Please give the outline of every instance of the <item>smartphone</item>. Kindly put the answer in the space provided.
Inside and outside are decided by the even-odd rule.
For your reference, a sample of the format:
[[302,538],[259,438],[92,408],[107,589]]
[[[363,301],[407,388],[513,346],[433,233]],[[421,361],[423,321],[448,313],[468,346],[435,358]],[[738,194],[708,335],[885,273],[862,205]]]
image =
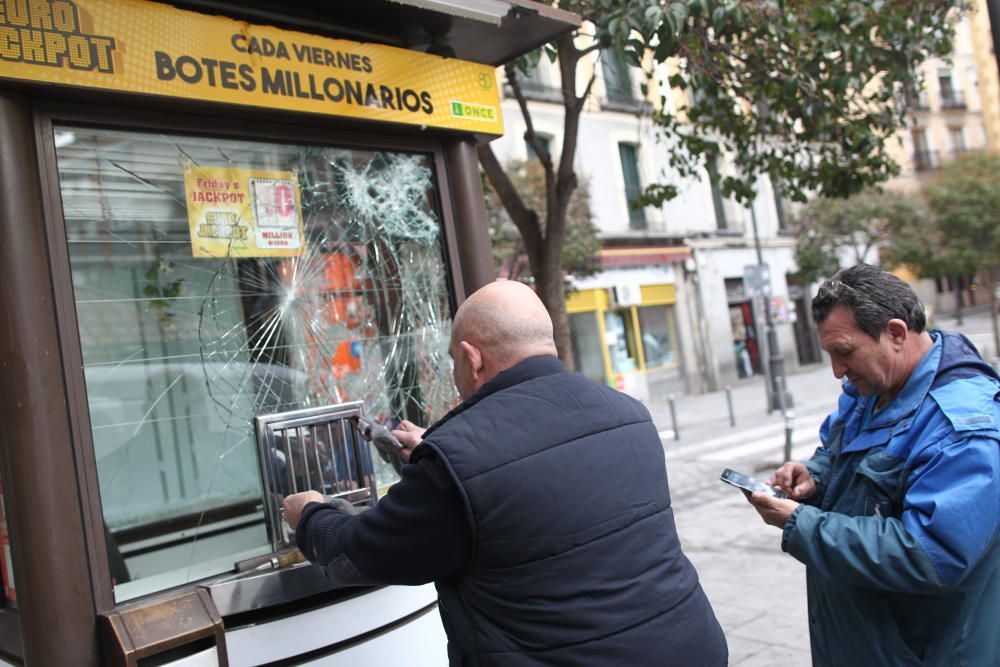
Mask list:
[[741,489],[750,492],[761,492],[769,494],[780,499],[786,499],[789,497],[787,493],[779,489],[772,487],[765,483],[731,469],[727,468],[720,474],[720,479],[724,482]]

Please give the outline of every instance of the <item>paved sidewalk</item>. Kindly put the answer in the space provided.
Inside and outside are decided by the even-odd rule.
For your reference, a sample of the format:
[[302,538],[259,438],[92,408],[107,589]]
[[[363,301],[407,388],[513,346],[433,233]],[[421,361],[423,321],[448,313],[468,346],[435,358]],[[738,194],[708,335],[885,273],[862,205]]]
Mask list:
[[717,499],[695,508],[677,511],[677,526],[684,550],[697,569],[703,586],[727,637],[731,667],[807,667],[811,664],[807,620],[804,566],[780,550],[780,531],[763,523],[738,491],[733,489]]
[[[673,440],[671,416],[665,400],[649,405],[654,421],[663,434],[673,504],[683,548],[694,564],[728,639],[731,667],[809,667],[810,661],[804,566],[780,550],[780,531],[763,523],[740,493],[717,479],[723,468],[730,467],[765,478],[780,461],[785,418],[778,412],[767,413],[763,377],[742,381],[731,389],[736,425],[731,427],[725,391],[674,398],[681,438]],[[789,377],[789,387],[795,399],[796,440],[810,439],[816,425],[835,406],[841,387],[827,364],[818,364]],[[765,440],[763,432],[776,444],[766,452],[727,462],[712,456],[720,446],[724,452],[754,440]]]
[[[679,395],[674,397],[674,402],[681,442],[694,442],[716,435],[722,430],[736,430],[742,427],[783,420],[782,414],[776,410],[768,413],[763,376],[756,376],[731,386],[733,413],[736,423],[735,429],[730,426],[730,415],[726,392],[720,391],[699,395]],[[790,409],[795,415],[808,414],[817,411],[832,411],[840,391],[840,381],[834,377],[828,363],[809,365],[786,379],[794,404]],[[672,430],[674,425],[670,414],[668,396],[661,396],[654,399],[647,405],[658,427],[664,430]]]
[[1000,364],[1000,354],[996,349],[992,326],[992,317],[988,308],[980,307],[964,314],[962,326],[958,324],[956,319],[951,316],[942,316],[935,319],[932,324],[933,328],[954,331],[960,331],[968,337],[977,347],[986,360],[994,364]]

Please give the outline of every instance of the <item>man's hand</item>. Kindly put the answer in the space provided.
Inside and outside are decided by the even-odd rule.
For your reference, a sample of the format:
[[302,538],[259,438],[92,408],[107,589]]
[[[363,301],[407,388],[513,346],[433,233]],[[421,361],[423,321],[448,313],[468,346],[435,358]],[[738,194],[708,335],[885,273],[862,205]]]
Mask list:
[[398,429],[394,429],[392,433],[399,441],[403,445],[403,449],[398,451],[399,456],[405,461],[408,461],[413,449],[422,442],[424,432],[428,429],[419,426],[407,420],[403,420],[400,424]]
[[767,484],[785,490],[792,499],[801,500],[807,499],[816,492],[816,485],[805,466],[798,462],[787,462],[777,470]]
[[793,500],[776,498],[767,493],[756,492],[751,494],[745,494],[748,500],[758,512],[767,524],[783,529],[788,519],[800,504]]
[[292,529],[296,528],[299,522],[303,508],[310,502],[325,503],[325,497],[320,493],[316,491],[308,491],[290,495],[285,497],[282,504],[284,515],[284,519]]

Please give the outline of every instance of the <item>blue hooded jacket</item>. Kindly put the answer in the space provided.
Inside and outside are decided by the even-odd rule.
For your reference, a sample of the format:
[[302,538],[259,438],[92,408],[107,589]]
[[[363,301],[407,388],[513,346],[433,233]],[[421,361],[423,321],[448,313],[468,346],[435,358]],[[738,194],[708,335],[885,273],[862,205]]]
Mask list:
[[794,512],[784,528],[782,548],[807,566],[809,617],[814,665],[973,666],[1000,665],[1000,539],[1000,378],[963,335],[931,331],[934,344],[908,380],[899,397],[875,413],[875,397],[863,397],[847,382],[838,407],[821,426],[822,445],[806,464],[819,490]]

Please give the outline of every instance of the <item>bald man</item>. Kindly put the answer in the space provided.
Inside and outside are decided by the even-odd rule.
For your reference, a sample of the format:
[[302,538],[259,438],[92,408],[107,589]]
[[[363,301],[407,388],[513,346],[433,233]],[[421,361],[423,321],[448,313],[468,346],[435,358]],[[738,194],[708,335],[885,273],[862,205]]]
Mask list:
[[338,585],[436,583],[439,608],[449,639],[449,664],[486,666],[595,665],[722,667],[728,663],[725,639],[692,566],[682,552],[673,521],[662,446],[648,412],[637,400],[575,374],[566,373],[557,357],[549,315],[533,291],[520,283],[503,281],[487,285],[469,297],[456,312],[449,350],[462,403],[426,431],[406,421],[396,435],[406,447],[401,479],[375,507],[355,516],[346,515],[313,491],[287,497],[284,516],[294,529],[300,550]]

